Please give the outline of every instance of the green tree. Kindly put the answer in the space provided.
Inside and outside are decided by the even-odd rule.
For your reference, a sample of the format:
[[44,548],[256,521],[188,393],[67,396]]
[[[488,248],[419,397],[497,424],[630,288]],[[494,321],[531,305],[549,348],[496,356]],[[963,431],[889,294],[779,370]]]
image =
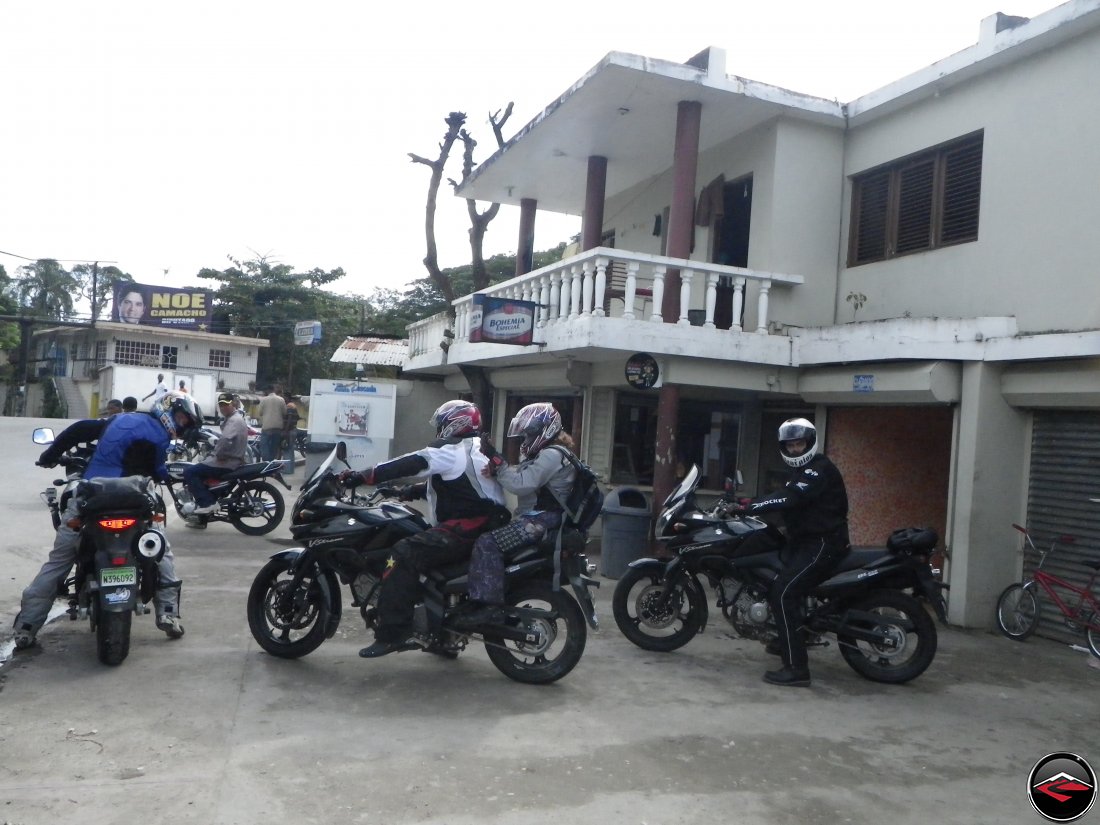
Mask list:
[[[95,264],[82,263],[73,267],[72,274],[80,286],[80,297],[88,301],[93,308],[91,320],[96,321],[106,316],[109,303],[113,298],[115,286],[120,283],[133,283],[133,277],[113,265],[99,267]],[[93,280],[95,294],[93,299]]]
[[[261,258],[245,261],[230,260],[233,265],[223,270],[203,269],[197,274],[200,279],[219,281],[221,285],[214,291],[213,332],[268,339],[271,348],[259,349],[257,377],[261,385],[278,382],[289,392],[302,393],[308,390],[310,379],[341,375],[340,366],[329,363],[332,352],[347,336],[356,333],[360,318],[360,299],[336,294],[321,288],[342,278],[345,273],[339,268],[327,272],[318,268],[298,273],[292,265],[277,263]],[[322,322],[322,342],[316,346],[297,346],[294,342],[294,327],[297,322],[315,320]]]
[[17,277],[13,286],[14,292],[19,308],[28,314],[39,318],[57,320],[68,320],[74,316],[74,296],[79,294],[80,282],[54,259],[40,259],[31,264],[19,267]]
[[[17,310],[17,303],[12,293],[12,282],[4,267],[0,264],[0,315],[15,315]],[[20,335],[18,325],[10,322],[0,322],[0,352],[14,351],[19,347]],[[10,375],[11,369],[10,364],[4,363],[0,368],[0,378],[7,379]],[[0,358],[0,362],[8,360]]]

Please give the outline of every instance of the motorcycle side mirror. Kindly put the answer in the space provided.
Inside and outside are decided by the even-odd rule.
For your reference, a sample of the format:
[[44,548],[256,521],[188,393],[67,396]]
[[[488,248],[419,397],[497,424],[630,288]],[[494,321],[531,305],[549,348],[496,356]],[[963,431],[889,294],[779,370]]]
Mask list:
[[347,447],[346,442],[341,441],[336,444],[336,457],[345,464],[347,464]]
[[55,439],[53,430],[50,428],[38,428],[32,431],[32,439],[33,443],[41,445],[47,445],[52,443]]

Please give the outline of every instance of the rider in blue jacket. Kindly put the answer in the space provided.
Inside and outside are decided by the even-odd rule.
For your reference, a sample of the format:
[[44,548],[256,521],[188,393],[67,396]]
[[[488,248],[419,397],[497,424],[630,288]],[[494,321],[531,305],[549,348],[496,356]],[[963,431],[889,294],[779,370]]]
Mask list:
[[[107,420],[91,422],[99,425],[96,451],[83,475],[87,479],[102,477],[116,478],[128,475],[148,475],[159,481],[167,480],[165,456],[170,438],[180,436],[198,424],[197,411],[190,397],[169,393],[155,403],[151,413],[121,413]],[[78,516],[77,498],[73,495],[62,515],[51,552],[36,577],[23,592],[20,611],[15,620],[14,642],[17,649],[26,649],[35,643],[37,633],[46,620],[60,585],[76,560],[81,533],[67,524]],[[159,584],[154,600],[157,627],[173,639],[181,638],[185,631],[178,616],[181,581],[176,578],[172,553],[168,548],[158,565]],[[79,421],[64,431],[36,462],[39,466],[52,467],[65,449],[74,443],[72,439],[85,440],[97,429],[87,421]]]

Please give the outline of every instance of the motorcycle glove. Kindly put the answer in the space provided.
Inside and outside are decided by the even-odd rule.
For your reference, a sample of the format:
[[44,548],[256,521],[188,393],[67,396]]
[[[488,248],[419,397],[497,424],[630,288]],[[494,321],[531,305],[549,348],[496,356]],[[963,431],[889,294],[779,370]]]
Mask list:
[[505,463],[504,459],[486,435],[481,435],[481,452],[488,458],[490,463],[494,470],[497,469]]

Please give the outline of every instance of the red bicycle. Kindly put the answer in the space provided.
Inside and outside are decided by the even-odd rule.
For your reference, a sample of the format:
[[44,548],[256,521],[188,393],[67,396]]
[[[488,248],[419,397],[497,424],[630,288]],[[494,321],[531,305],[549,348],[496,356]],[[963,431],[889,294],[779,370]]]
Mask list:
[[1100,573],[1100,561],[1081,562],[1094,570],[1085,586],[1081,587],[1043,570],[1043,564],[1056,545],[1074,543],[1074,537],[1065,535],[1056,537],[1048,550],[1038,550],[1027,529],[1014,523],[1013,528],[1023,534],[1028,544],[1040,556],[1040,562],[1030,579],[1008,586],[998,598],[996,612],[997,625],[1004,636],[1022,642],[1036,631],[1040,620],[1039,597],[1044,591],[1063,614],[1066,626],[1076,632],[1084,632],[1091,652],[1100,659],[1100,602],[1093,588]]

